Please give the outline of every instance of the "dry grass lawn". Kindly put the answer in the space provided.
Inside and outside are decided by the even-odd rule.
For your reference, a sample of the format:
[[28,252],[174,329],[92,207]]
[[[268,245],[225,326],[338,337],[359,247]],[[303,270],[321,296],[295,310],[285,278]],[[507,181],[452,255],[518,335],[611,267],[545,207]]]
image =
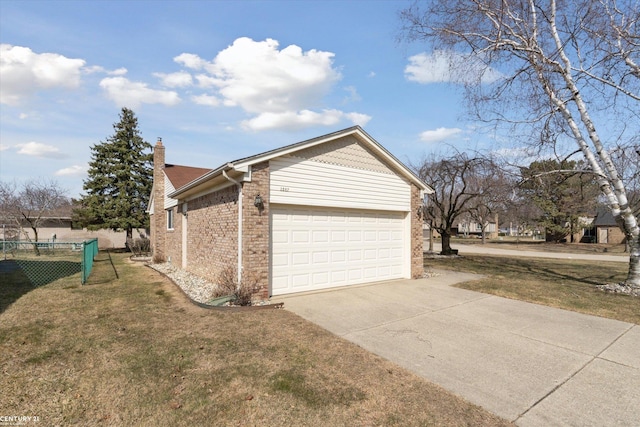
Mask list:
[[491,426],[510,425],[505,421],[340,338],[333,335],[285,310],[222,312],[200,308],[192,304],[166,279],[147,267],[130,262],[123,254],[113,254],[113,263],[104,252],[98,256],[88,284],[80,287],[78,275],[66,277],[34,289],[23,283],[11,284],[15,277],[5,273],[0,279],[0,364],[1,415],[40,416],[40,425],[76,425],[89,426],[130,425],[153,426],[193,425],[335,426],[382,425]]
[[[625,244],[605,244],[583,243],[560,243],[548,242],[523,238],[517,239],[513,237],[503,237],[502,240],[491,239],[486,241],[485,246],[511,250],[520,250],[559,253],[596,254],[603,255],[625,255]],[[482,245],[482,240],[477,238],[453,238],[451,243],[454,248],[458,245]],[[429,243],[425,242],[425,249]]]
[[620,262],[597,262],[574,260],[557,260],[541,258],[513,258],[494,256],[469,255],[461,257],[425,259],[426,268],[440,268],[471,272],[485,275],[485,279],[456,285],[462,288],[584,313],[633,323],[640,324],[640,298],[625,295],[605,293],[597,288],[598,284],[621,282],[626,276],[628,265]]

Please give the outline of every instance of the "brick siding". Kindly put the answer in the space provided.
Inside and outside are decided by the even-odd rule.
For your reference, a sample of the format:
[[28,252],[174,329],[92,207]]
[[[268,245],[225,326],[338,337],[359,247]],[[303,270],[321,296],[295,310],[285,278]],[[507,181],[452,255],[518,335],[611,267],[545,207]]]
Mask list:
[[188,206],[187,270],[195,274],[205,278],[215,283],[224,267],[237,267],[238,205],[238,190],[236,184],[225,188],[189,201]]
[[411,184],[411,209],[410,213],[411,217],[410,243],[411,247],[411,278],[419,278],[424,275],[423,234],[423,222],[418,213],[418,208],[422,205],[422,201],[420,197],[420,191],[415,185]]
[[[250,284],[256,283],[259,287],[255,295],[257,299],[266,299],[270,296],[268,287],[269,279],[269,177],[269,162],[264,162],[252,166],[252,178],[251,182],[244,183],[243,192],[243,260],[243,280]],[[254,204],[257,194],[261,195],[264,205],[264,209],[260,211]]]

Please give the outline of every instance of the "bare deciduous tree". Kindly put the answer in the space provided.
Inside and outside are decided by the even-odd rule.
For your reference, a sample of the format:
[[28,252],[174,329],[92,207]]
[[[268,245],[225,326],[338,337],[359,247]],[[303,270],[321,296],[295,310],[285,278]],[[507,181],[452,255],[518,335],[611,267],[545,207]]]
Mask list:
[[[70,203],[63,189],[54,181],[41,179],[28,181],[19,186],[15,183],[0,182],[0,215],[6,220],[16,225],[21,230],[27,227],[33,231],[33,241],[38,243],[39,235],[39,230],[43,223],[51,219],[51,215],[55,213],[55,210]],[[29,234],[25,232],[23,234],[27,240],[31,240]],[[38,252],[37,245],[34,245],[34,250]]]
[[[484,170],[475,174],[474,179],[478,180],[477,187],[482,189],[481,195],[476,199],[469,210],[469,215],[481,228],[482,243],[486,243],[486,231],[491,221],[498,217],[505,211],[513,189],[515,184],[509,177],[505,170],[498,165],[494,160],[485,160],[481,165]],[[499,219],[496,223],[496,227],[500,226]]]
[[413,166],[421,178],[433,187],[434,193],[428,196],[427,202],[422,211],[424,219],[435,230],[442,236],[442,254],[449,254],[453,253],[450,243],[453,227],[461,216],[468,213],[478,206],[478,202],[483,196],[487,197],[491,190],[487,185],[488,181],[487,176],[492,169],[487,159],[480,157],[470,158],[466,153],[459,153],[448,158],[439,159],[434,156],[418,165]]
[[462,60],[451,61],[451,70],[466,87],[469,103],[480,118],[501,124],[524,125],[540,137],[540,144],[555,143],[554,149],[559,150],[563,141],[570,139],[582,154],[594,176],[610,210],[624,232],[630,248],[630,262],[626,285],[640,288],[640,227],[631,207],[624,183],[610,153],[612,144],[638,132],[640,91],[640,4],[634,0],[580,0],[558,2],[554,0],[434,0],[422,3],[417,2],[401,12],[405,35],[408,39],[430,42],[432,47]]

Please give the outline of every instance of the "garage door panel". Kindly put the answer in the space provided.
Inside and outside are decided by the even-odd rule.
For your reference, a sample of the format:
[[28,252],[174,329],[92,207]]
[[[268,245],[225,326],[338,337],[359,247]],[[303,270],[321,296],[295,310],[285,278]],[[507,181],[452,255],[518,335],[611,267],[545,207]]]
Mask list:
[[363,275],[364,279],[371,280],[376,280],[374,279],[378,276],[377,273],[377,268],[375,267],[371,267],[367,268],[363,268]]
[[332,284],[334,284],[337,286],[346,285],[347,283],[346,279],[347,277],[346,270],[341,269],[343,270],[336,270],[331,272],[331,276]]
[[274,267],[285,267],[289,265],[290,264],[289,259],[289,254],[287,253],[274,253],[272,256],[272,263]]
[[311,265],[310,260],[310,255],[309,253],[305,251],[306,252],[297,252],[292,254],[292,258],[291,263],[294,267],[298,267],[302,266],[306,267]]
[[363,250],[363,259],[367,261],[375,261],[377,258],[377,249],[365,249],[367,250]]
[[349,250],[348,253],[348,260],[352,262],[355,261],[359,261],[363,259],[362,249],[356,249],[354,250]]
[[333,250],[335,251],[331,251],[331,262],[334,263],[338,263],[346,261],[346,255],[345,251],[341,250]]
[[274,231],[272,234],[273,243],[277,244],[278,243],[288,243],[289,241],[289,233],[286,231]]
[[325,264],[329,263],[329,252],[327,251],[314,251],[312,254],[312,259],[314,264]]
[[404,277],[405,253],[408,247],[405,243],[405,212],[382,212],[312,208],[306,209],[281,206],[272,206],[272,293],[275,295]]
[[314,286],[320,286],[324,287],[328,286],[330,282],[329,279],[329,273],[328,271],[326,272],[322,272],[314,273],[312,276],[312,281]]
[[373,230],[369,231],[365,231],[363,234],[364,239],[362,239],[366,242],[375,242],[378,240],[377,237],[377,231]]
[[327,230],[321,230],[315,231],[315,229],[312,233],[312,237],[314,244],[322,243],[326,243],[330,241],[329,237],[329,231]]
[[305,230],[294,230],[292,233],[292,237],[291,239],[294,244],[297,243],[304,243],[306,244],[311,243],[311,240],[309,231]]
[[292,284],[294,288],[300,288],[300,287],[304,288],[308,287],[310,283],[309,279],[309,275],[308,273],[304,273],[302,274],[293,274],[292,277]]
[[356,231],[352,231],[350,230],[349,229],[348,234],[349,241],[354,242],[358,242],[362,241],[362,232],[358,230]]

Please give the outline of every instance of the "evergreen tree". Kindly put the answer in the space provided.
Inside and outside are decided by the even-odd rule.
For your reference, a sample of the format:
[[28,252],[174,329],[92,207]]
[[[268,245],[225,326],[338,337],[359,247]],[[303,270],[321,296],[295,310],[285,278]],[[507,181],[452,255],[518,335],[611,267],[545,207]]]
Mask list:
[[143,140],[139,132],[137,118],[132,110],[123,108],[120,114],[120,121],[113,125],[115,133],[105,141],[93,146],[91,160],[89,164],[88,177],[84,182],[83,188],[86,192],[80,200],[81,207],[75,211],[75,219],[91,230],[103,229],[126,230],[127,238],[132,238],[133,228],[147,228],[149,219],[146,211],[152,186],[153,172],[151,144]]

